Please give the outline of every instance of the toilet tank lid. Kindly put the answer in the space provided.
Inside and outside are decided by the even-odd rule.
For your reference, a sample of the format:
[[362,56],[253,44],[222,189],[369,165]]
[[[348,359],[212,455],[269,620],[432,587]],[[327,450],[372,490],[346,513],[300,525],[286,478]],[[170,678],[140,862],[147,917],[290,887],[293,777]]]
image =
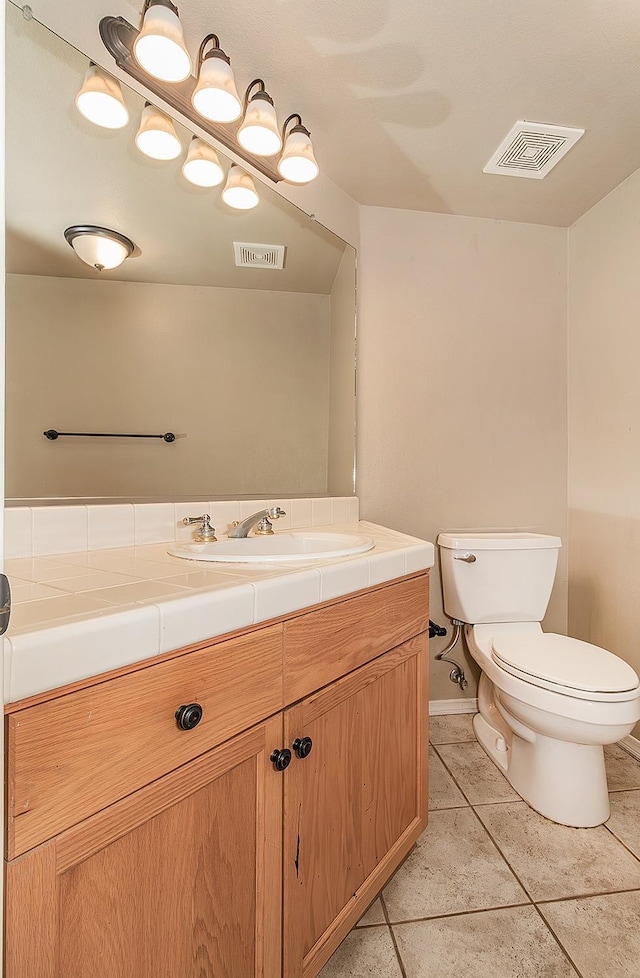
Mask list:
[[511,532],[489,533],[461,531],[457,533],[444,532],[438,535],[437,542],[439,546],[449,549],[464,550],[516,550],[539,549],[559,549],[562,545],[561,539],[557,536],[524,532]]

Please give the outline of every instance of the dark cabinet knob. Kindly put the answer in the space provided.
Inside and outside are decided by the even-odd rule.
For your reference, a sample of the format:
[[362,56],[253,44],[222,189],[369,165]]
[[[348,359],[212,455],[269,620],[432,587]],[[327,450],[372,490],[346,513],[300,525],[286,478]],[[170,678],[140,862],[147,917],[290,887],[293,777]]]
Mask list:
[[292,748],[300,759],[306,758],[311,752],[313,744],[311,738],[307,737],[296,738],[292,744]]
[[284,771],[290,764],[292,757],[291,751],[285,747],[284,749],[280,750],[275,749],[270,756],[270,760],[273,764],[276,771]]
[[191,703],[179,707],[175,714],[178,727],[182,730],[190,730],[197,726],[202,718],[203,713],[203,709],[201,705],[197,703]]

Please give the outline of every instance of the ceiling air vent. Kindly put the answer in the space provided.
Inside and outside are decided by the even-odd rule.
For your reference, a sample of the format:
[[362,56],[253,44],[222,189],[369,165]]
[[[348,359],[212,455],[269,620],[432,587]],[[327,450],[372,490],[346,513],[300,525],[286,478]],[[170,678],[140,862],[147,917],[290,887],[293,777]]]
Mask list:
[[586,130],[522,121],[518,121],[511,130],[486,165],[483,172],[536,179],[543,179],[550,171],[583,135]]
[[280,269],[284,268],[285,245],[234,242],[235,265],[239,267],[246,267]]

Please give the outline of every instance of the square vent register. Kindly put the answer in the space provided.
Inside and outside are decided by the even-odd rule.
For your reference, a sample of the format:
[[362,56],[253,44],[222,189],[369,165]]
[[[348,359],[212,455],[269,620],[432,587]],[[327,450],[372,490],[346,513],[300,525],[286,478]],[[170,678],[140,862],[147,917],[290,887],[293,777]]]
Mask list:
[[550,171],[569,151],[584,134],[585,130],[523,121],[518,121],[507,135],[484,168],[483,172],[536,179],[543,179]]

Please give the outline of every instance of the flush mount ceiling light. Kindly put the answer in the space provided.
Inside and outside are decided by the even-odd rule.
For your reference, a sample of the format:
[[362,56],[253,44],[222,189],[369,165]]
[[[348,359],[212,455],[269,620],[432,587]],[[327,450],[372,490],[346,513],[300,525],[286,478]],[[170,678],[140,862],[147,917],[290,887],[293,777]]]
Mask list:
[[133,52],[140,66],[151,75],[159,80],[173,83],[183,81],[191,74],[191,60],[185,44],[177,7],[168,0],[144,0],[142,27],[134,43]]
[[124,262],[135,250],[135,246],[129,238],[114,230],[98,226],[88,225],[69,226],[64,232],[64,237],[80,259],[88,265],[93,267],[99,271],[116,268]]
[[180,153],[182,148],[171,119],[158,109],[147,102],[143,110],[139,127],[135,139],[136,146],[145,155],[153,159],[165,161],[175,159]]
[[[209,34],[201,43],[198,56],[198,81],[191,97],[192,103],[197,112],[207,120],[223,123],[233,122],[241,116],[242,105],[238,95],[230,60],[221,48],[217,35]],[[204,52],[207,44],[212,41],[214,45],[205,55]]]
[[[263,79],[256,79],[248,85],[245,95],[245,109],[243,121],[238,131],[237,137],[240,145],[253,154],[260,156],[272,156],[278,153],[282,147],[282,139],[278,128],[277,117],[272,98],[267,93]],[[251,95],[251,89],[257,85],[258,89]]]
[[[309,183],[319,172],[307,130],[298,115],[289,116],[287,122],[298,120],[288,133],[280,134],[275,108],[262,79],[255,79],[247,88],[244,100],[244,117],[238,130],[232,123],[239,118],[242,108],[228,57],[220,46],[217,34],[208,34],[201,43],[198,56],[198,79],[189,76],[177,84],[166,84],[149,67],[146,71],[138,55],[139,40],[147,30],[147,20],[163,7],[175,14],[174,28],[179,22],[176,11],[167,0],[147,0],[144,26],[140,33],[122,17],[107,16],[101,19],[99,27],[103,42],[119,67],[200,129],[274,182],[284,179],[295,184]],[[284,139],[288,142],[279,165],[269,158],[277,155],[282,149]]]
[[224,180],[224,173],[217,154],[215,150],[198,137],[194,136],[190,144],[185,161],[182,167],[182,172],[185,178],[194,185],[201,187],[213,187],[219,185]]
[[124,102],[119,82],[91,61],[75,100],[76,106],[81,114],[89,121],[101,127],[109,129],[118,129],[126,126],[129,120],[129,114]]
[[251,176],[234,163],[229,170],[226,183],[222,193],[222,198],[227,205],[239,210],[247,210],[256,206],[259,202],[259,197],[253,180]]
[[[283,126],[284,149],[278,164],[278,170],[286,181],[298,184],[304,184],[313,180],[319,174],[319,168],[315,158],[309,132],[303,125],[301,117],[297,114],[293,114],[288,117]],[[287,132],[287,125],[295,119],[299,121]]]

